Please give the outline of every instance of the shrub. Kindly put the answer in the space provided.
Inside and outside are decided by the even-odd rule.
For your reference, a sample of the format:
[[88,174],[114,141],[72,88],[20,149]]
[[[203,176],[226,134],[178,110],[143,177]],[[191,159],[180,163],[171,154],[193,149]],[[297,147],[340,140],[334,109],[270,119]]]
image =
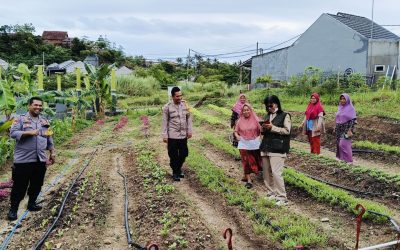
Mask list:
[[161,88],[166,89],[167,87],[168,86],[175,85],[176,81],[176,79],[171,75],[162,69],[156,68],[152,68],[150,71],[151,75],[157,80],[161,87]]
[[380,76],[373,86],[373,89],[377,90],[378,89],[382,89],[384,88],[389,89],[392,83],[391,83],[390,79],[385,76]]
[[15,140],[11,139],[7,136],[1,136],[0,139],[0,169],[7,160],[12,158],[13,154],[14,147],[15,143]]
[[256,79],[256,83],[271,83],[272,81],[272,76],[270,75],[266,75],[259,77]]
[[346,90],[348,92],[354,92],[358,89],[363,88],[366,86],[366,82],[364,77],[359,73],[354,73],[349,76],[348,75],[347,82],[348,84]]
[[153,95],[154,91],[159,90],[161,86],[159,82],[153,77],[152,76],[146,77],[138,77],[133,75],[129,75],[127,76],[122,76],[118,77],[118,91],[121,93],[132,96],[148,96]]

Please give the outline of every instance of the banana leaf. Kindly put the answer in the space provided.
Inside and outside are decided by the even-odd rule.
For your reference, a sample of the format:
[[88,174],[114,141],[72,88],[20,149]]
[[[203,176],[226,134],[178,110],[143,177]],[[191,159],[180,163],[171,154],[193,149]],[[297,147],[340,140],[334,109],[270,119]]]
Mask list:
[[7,115],[5,116],[10,116],[10,115],[14,110],[16,106],[16,102],[14,96],[12,92],[9,84],[7,80],[0,80],[0,112],[3,112]]

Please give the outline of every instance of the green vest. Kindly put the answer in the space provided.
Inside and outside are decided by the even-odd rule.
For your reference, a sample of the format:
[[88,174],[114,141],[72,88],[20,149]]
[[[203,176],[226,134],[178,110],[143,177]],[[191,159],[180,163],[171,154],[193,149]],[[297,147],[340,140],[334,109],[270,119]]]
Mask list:
[[[277,134],[267,130],[264,133],[263,139],[260,146],[260,150],[264,152],[279,153],[288,153],[290,148],[290,134],[286,135]],[[277,114],[275,118],[271,121],[274,126],[283,128],[284,126],[284,122],[286,115],[290,115],[290,114],[283,112]],[[270,114],[268,114],[265,120],[269,120],[270,116]]]

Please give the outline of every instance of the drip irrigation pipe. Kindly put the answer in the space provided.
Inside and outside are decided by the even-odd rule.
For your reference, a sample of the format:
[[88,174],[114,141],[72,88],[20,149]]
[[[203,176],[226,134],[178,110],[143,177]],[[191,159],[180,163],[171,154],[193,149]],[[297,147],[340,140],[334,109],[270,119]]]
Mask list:
[[146,250],[146,247],[137,243],[132,240],[130,230],[128,218],[128,200],[127,183],[126,176],[120,172],[120,167],[121,167],[119,163],[119,157],[117,160],[118,168],[117,172],[123,179],[125,193],[124,194],[125,203],[124,208],[124,218],[125,228],[128,244],[129,246],[133,246],[138,249],[141,250]]
[[34,245],[33,250],[40,249],[42,245],[45,241],[55,226],[59,219],[63,211],[64,207],[73,187],[74,187],[76,182],[87,168],[89,166],[95,155],[98,150],[98,148],[94,151],[93,151],[88,161],[78,174],[71,184],[63,200],[58,213],[51,226],[47,229],[45,233],[39,241]]
[[305,173],[298,170],[295,170],[298,172],[310,178],[328,185],[335,187],[340,188],[344,190],[360,194],[374,196],[384,196],[384,194],[383,193],[379,193],[367,192],[355,189],[354,189],[344,186],[334,183],[329,182],[319,178]]
[[368,213],[369,211],[369,213],[384,217],[393,225],[398,234],[400,234],[400,225],[398,224],[397,223],[393,218],[387,215],[376,212],[375,211],[367,210]]
[[[400,227],[394,219],[387,215],[383,214],[370,210],[365,210],[359,203],[356,208],[357,210],[360,205],[363,210],[359,215],[357,219],[358,223],[357,228],[357,240],[356,249],[362,250],[366,250],[385,249],[389,248],[392,246],[396,246],[396,250],[399,245],[400,247]],[[369,213],[384,217],[392,224],[397,232],[397,240],[380,244],[363,248],[358,248],[358,242],[362,217],[365,211],[369,212]]]
[[352,151],[354,153],[377,153],[381,154],[388,153],[390,152],[379,151],[377,150],[361,149],[357,148],[353,148]]
[[[4,241],[0,248],[0,250],[5,250],[9,243],[16,231],[21,225],[22,220],[24,220],[29,213],[29,210],[25,210],[24,212],[17,221],[12,229]],[[51,183],[46,187],[46,189],[39,194],[38,197],[39,198],[51,188],[54,187],[63,176],[67,170],[73,166],[76,162],[78,158],[74,158],[68,165],[64,167],[61,173],[55,177]],[[6,226],[2,231],[1,235],[2,234],[7,230]]]
[[[355,153],[377,153],[381,154],[390,153],[388,152],[375,150],[367,149],[356,148],[352,148],[352,152]],[[291,138],[291,140],[303,143],[307,143],[307,141],[304,141],[300,139],[295,138]],[[327,147],[323,147],[321,146],[322,149],[332,152],[335,152],[335,150],[333,150]]]

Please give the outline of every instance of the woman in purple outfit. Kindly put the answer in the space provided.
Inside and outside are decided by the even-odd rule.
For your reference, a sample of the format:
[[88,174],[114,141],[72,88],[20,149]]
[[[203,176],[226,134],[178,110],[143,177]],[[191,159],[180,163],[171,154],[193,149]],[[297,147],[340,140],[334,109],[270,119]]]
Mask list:
[[353,162],[352,155],[352,141],[351,141],[353,134],[353,130],[356,123],[357,123],[356,118],[356,112],[348,94],[345,93],[341,94],[338,108],[338,112],[336,114],[336,127],[335,127],[337,143],[337,148],[336,155],[337,159],[351,163]]

